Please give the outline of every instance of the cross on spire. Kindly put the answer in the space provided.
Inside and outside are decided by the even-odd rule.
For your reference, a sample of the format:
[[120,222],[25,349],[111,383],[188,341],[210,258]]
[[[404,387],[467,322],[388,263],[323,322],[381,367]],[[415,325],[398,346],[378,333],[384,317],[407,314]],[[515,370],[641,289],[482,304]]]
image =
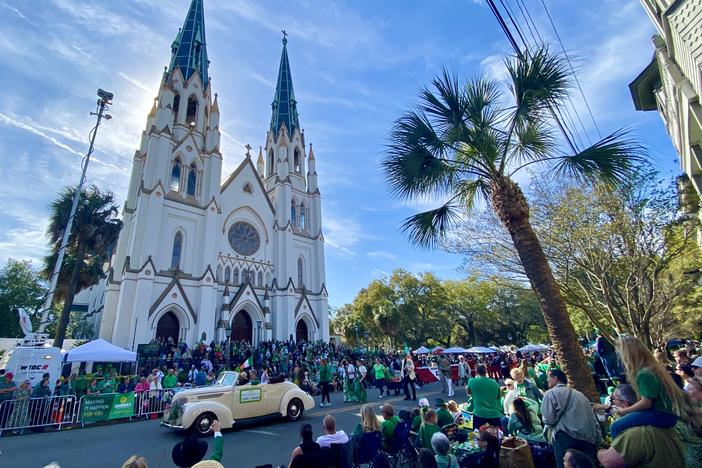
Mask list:
[[287,37],[288,33],[284,30],[281,31],[283,35],[283,43],[286,44],[287,44]]
[[246,150],[247,150],[246,155],[247,158],[249,158],[251,157],[250,152],[250,150],[253,148],[250,146],[251,145],[247,143],[245,146]]

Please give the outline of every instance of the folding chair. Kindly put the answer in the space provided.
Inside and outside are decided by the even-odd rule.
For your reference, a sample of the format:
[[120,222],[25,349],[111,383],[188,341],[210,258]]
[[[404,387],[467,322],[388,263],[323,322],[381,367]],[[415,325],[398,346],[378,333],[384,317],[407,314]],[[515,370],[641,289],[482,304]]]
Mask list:
[[457,424],[453,423],[452,424],[448,424],[442,427],[441,430],[443,434],[447,436],[447,438],[451,441],[455,440],[458,428]]
[[368,464],[369,468],[373,466],[375,460],[382,446],[382,434],[379,432],[366,432],[361,437],[358,444],[358,449],[356,459],[353,466],[358,467],[363,464]]
[[410,442],[409,438],[411,423],[402,421],[396,425],[390,445],[387,449],[383,451],[383,455],[387,458],[393,468],[397,468],[405,463],[412,463],[416,456],[416,451]]

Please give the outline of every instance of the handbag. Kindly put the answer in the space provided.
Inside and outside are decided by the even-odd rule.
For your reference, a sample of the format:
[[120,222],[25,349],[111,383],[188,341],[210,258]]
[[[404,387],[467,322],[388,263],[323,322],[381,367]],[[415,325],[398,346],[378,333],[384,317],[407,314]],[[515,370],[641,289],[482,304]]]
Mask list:
[[509,436],[504,439],[500,448],[499,459],[499,468],[535,468],[532,457],[530,448],[527,442],[523,438]]
[[556,420],[552,425],[544,425],[543,433],[545,440],[553,446],[555,434],[554,430],[558,424],[560,420],[565,413],[569,406],[571,402],[573,393],[573,389],[569,387],[569,392],[563,409]]

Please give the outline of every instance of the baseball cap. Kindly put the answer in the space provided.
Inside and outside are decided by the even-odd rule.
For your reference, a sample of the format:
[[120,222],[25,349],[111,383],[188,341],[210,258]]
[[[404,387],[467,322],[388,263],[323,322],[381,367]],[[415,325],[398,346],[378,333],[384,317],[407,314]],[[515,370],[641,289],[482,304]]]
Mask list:
[[10,379],[12,379],[14,376],[15,375],[11,372],[7,372],[5,373],[5,377],[6,377]]
[[698,356],[691,364],[691,366],[694,367],[702,368],[702,356]]

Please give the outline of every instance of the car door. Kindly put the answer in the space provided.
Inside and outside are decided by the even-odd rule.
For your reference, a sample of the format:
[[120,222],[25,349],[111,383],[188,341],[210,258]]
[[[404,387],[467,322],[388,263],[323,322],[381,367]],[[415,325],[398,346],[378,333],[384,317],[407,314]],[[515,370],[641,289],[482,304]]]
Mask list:
[[265,404],[266,400],[263,389],[261,385],[244,385],[235,387],[233,404],[235,419],[246,419],[261,416],[267,414]]

